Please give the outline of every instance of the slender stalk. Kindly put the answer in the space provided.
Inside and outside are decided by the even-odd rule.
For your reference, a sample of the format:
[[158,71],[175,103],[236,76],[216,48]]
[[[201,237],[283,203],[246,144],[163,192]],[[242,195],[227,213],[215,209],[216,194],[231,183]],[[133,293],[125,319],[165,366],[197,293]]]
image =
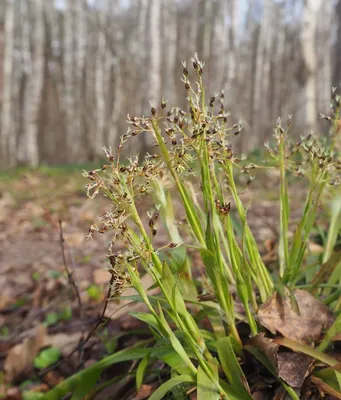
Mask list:
[[289,250],[288,235],[289,213],[289,205],[287,185],[286,177],[285,154],[285,150],[284,133],[278,131],[279,139],[279,150],[280,172],[280,227],[281,225],[280,234],[280,276],[282,277],[286,269],[290,267]]

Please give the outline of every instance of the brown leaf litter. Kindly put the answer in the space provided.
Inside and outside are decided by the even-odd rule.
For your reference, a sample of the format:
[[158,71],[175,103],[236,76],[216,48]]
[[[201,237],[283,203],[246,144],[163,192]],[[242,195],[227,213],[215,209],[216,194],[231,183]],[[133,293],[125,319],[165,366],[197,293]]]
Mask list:
[[261,325],[268,329],[271,333],[275,334],[278,332],[287,338],[303,343],[310,343],[320,340],[324,332],[332,325],[334,318],[328,307],[319,301],[312,295],[308,292],[300,289],[295,289],[293,292],[297,304],[298,310],[293,309],[288,291],[285,300],[276,291],[260,308],[258,314],[258,318]]
[[266,357],[272,366],[278,377],[284,380],[289,385],[294,388],[301,388],[305,379],[309,374],[314,361],[314,359],[301,353],[289,352],[279,352],[279,345],[275,343],[273,339],[267,338],[264,333],[261,333],[250,339],[249,344],[259,349]]

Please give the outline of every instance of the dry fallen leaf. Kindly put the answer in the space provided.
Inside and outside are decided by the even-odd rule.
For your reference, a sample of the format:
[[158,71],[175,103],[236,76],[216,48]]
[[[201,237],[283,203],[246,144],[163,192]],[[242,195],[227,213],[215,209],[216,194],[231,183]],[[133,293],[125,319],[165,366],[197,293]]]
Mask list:
[[8,216],[8,211],[11,206],[15,203],[14,200],[13,196],[8,192],[3,192],[5,193],[0,193],[0,222],[4,222]]
[[284,337],[292,339],[300,342],[307,343],[318,340],[321,338],[323,332],[331,326],[333,322],[333,317],[327,306],[323,304],[316,299],[309,292],[295,288],[293,292],[298,307],[299,313],[295,312],[290,301],[289,292],[284,300],[276,291],[260,308],[258,313],[259,323],[274,334],[277,332],[281,333]]
[[93,274],[93,276],[94,282],[98,285],[104,284],[109,282],[111,277],[111,273],[104,269],[96,269]]
[[52,387],[55,386],[60,383],[63,379],[63,377],[59,375],[56,371],[52,370],[52,371],[47,372],[44,377],[44,382],[50,386],[48,387]]
[[83,231],[76,231],[72,232],[69,232],[64,234],[64,237],[68,245],[74,247],[78,247],[84,244],[86,238]]
[[151,395],[156,389],[156,387],[152,385],[144,384],[142,384],[139,390],[134,399],[135,400],[143,400],[149,398]]
[[0,309],[3,309],[9,304],[13,301],[13,296],[12,298],[8,295],[5,293],[1,293],[0,296]]
[[316,255],[322,254],[324,251],[324,247],[316,243],[310,241],[309,243],[308,241],[308,250],[311,254]]
[[279,345],[275,343],[273,339],[265,337],[264,333],[260,333],[249,340],[249,344],[259,349],[267,358],[279,377],[292,387],[299,388],[302,386],[305,379],[308,375],[311,367],[314,361],[312,358],[301,353],[289,352],[279,352]]
[[292,387],[296,388],[300,388],[303,384],[305,379],[309,374],[310,368],[315,360],[310,357],[301,353],[286,352],[282,352],[277,354],[278,364],[278,376],[284,380],[288,384]]
[[62,355],[66,357],[74,348],[76,348],[79,343],[82,336],[82,332],[78,332],[74,333],[70,333],[66,334],[62,333],[59,333],[55,335],[47,337],[45,343],[46,346],[51,346],[60,350]]
[[276,368],[277,370],[277,354],[279,349],[279,345],[274,342],[272,338],[267,338],[264,333],[260,333],[250,339],[248,343],[256,347],[265,354],[265,355],[275,370]]
[[25,338],[23,342],[14,346],[8,353],[7,357],[4,364],[5,377],[7,382],[11,382],[18,377],[23,374],[27,374],[32,370],[33,366],[33,361],[39,351],[46,343],[47,332],[45,327],[42,324],[36,327],[34,336]]

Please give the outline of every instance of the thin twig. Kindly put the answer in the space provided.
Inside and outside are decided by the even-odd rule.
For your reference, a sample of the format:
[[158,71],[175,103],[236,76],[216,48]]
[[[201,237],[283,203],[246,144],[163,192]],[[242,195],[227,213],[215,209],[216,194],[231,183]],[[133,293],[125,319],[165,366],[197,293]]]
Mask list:
[[[71,284],[73,288],[76,295],[78,304],[80,319],[82,321],[84,321],[84,313],[83,306],[79,290],[74,278],[74,269],[72,266],[72,270],[69,269],[66,258],[65,249],[64,243],[65,241],[63,233],[62,221],[60,220],[59,219],[60,240],[62,255],[63,262],[65,270],[67,274],[69,283]],[[85,328],[83,324],[82,327],[80,340],[80,343],[82,343],[84,339],[85,332]],[[80,351],[79,358],[79,366],[82,364],[84,355],[83,351]]]
[[79,309],[80,317],[82,320],[83,318],[83,306],[79,290],[74,279],[72,270],[71,272],[67,264],[65,252],[65,248],[64,243],[65,241],[63,233],[62,222],[63,221],[59,220],[60,238],[61,248],[64,267],[67,274],[69,283],[71,284],[74,289],[77,299]]
[[54,369],[60,366],[63,362],[67,361],[70,357],[78,351],[83,348],[83,347],[90,339],[94,334],[105,319],[105,314],[109,301],[111,297],[111,290],[114,280],[114,276],[112,276],[110,280],[109,286],[106,299],[104,305],[101,315],[94,327],[93,327],[84,340],[83,340],[64,358],[52,366],[46,369],[39,374],[39,377],[43,377],[45,374]]

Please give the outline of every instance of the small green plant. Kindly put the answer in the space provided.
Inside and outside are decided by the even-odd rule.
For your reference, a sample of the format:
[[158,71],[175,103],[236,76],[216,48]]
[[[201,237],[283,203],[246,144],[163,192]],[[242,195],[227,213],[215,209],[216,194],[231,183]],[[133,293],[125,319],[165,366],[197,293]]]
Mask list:
[[34,366],[39,369],[47,368],[51,365],[52,365],[58,361],[61,355],[59,349],[52,347],[51,347],[41,351],[38,355],[34,360]]
[[[239,134],[242,129],[241,123],[229,125],[230,117],[224,106],[224,93],[219,93],[207,99],[203,82],[203,64],[195,54],[191,60],[196,78],[195,84],[191,83],[187,66],[183,65],[183,81],[187,95],[188,111],[175,106],[169,107],[163,98],[158,108],[152,106],[150,117],[128,117],[129,130],[122,136],[116,156],[109,148],[104,150],[109,163],[96,170],[85,171],[84,175],[91,181],[87,186],[88,197],[93,198],[101,192],[112,201],[112,206],[89,231],[89,238],[95,232],[111,232],[113,239],[109,248],[110,271],[112,275],[112,296],[118,299],[127,287],[133,287],[138,294],[133,300],[144,302],[148,312],[132,313],[135,317],[146,323],[153,334],[153,341],[134,354],[141,360],[136,372],[136,382],[138,390],[154,360],[162,360],[168,367],[167,378],[149,399],[160,399],[179,385],[185,391],[195,386],[198,399],[252,399],[252,393],[242,365],[246,349],[275,376],[292,398],[297,399],[297,393],[281,377],[279,373],[253,345],[244,346],[248,340],[237,327],[240,322],[246,323],[251,337],[262,337],[265,328],[260,316],[263,307],[278,296],[285,302],[289,298],[291,307],[296,316],[300,311],[296,295],[297,285],[306,285],[312,293],[318,295],[338,268],[337,281],[329,287],[330,301],[336,314],[341,312],[337,284],[340,280],[340,264],[336,267],[333,251],[329,251],[326,261],[311,280],[307,282],[307,247],[326,185],[337,183],[337,172],[341,164],[335,157],[334,148],[338,131],[335,127],[339,117],[340,99],[334,92],[331,116],[325,117],[332,122],[331,139],[323,146],[310,134],[293,145],[287,137],[291,118],[285,126],[278,119],[274,132],[274,143],[266,147],[272,159],[271,168],[278,168],[280,175],[280,236],[278,270],[270,272],[262,259],[258,245],[248,223],[247,208],[242,201],[236,178],[237,173],[251,174],[253,170],[263,167],[248,163],[245,156],[239,157],[234,153],[230,138]],[[309,187],[302,215],[292,236],[289,231],[290,209],[288,181],[292,174],[306,177]],[[136,156],[129,158],[127,163],[121,159],[125,143],[138,135],[148,135],[159,150],[154,154],[147,154],[143,160]],[[153,295],[142,285],[141,276],[146,273],[152,277],[159,294]],[[298,351],[323,361],[323,353],[302,344]],[[194,278],[193,254],[199,257],[204,272],[200,278]],[[139,210],[142,196],[153,203],[147,216]],[[322,341],[321,352],[330,345],[331,337],[330,332],[315,341]],[[154,243],[159,231],[168,238],[161,248]],[[71,376],[69,385],[62,383],[68,391],[76,390],[78,381]],[[94,386],[105,362],[91,368],[95,373]],[[116,250],[115,245],[121,238],[126,245],[125,250]],[[325,323],[336,335],[339,317],[333,325]],[[131,359],[128,348],[122,352],[122,360]],[[47,399],[53,399],[57,392],[57,388]],[[235,308],[238,302],[242,307],[242,313]],[[280,345],[289,347],[293,346],[290,341]],[[121,360],[113,354],[112,360]]]
[[87,289],[87,293],[88,295],[92,300],[97,301],[102,297],[103,293],[103,291],[101,287],[95,284],[91,284]]

